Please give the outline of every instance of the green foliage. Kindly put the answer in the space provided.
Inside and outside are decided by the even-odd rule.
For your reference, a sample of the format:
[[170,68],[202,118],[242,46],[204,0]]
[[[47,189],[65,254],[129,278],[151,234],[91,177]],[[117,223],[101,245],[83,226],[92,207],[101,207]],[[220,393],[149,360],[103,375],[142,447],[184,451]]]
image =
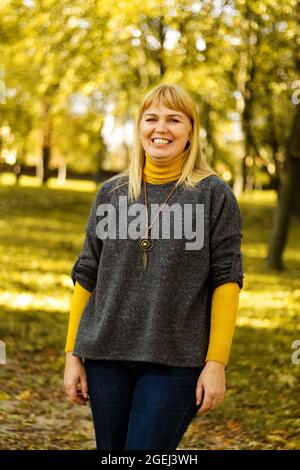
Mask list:
[[[245,125],[241,126],[244,105],[251,99],[251,108],[245,117],[249,133],[254,137],[255,149],[250,151],[259,157],[257,172],[270,172],[269,163],[275,162],[289,132],[294,108],[291,102],[292,82],[297,79],[296,0],[259,0],[226,2],[177,0],[170,2],[133,0],[129,2],[87,1],[74,0],[71,4],[65,0],[49,0],[41,2],[2,1],[0,36],[3,78],[9,92],[5,106],[0,104],[0,119],[12,128],[20,160],[34,157],[37,161],[41,153],[31,146],[30,134],[43,133],[43,107],[46,102],[50,105],[49,115],[52,125],[52,150],[56,157],[76,169],[95,171],[103,162],[106,148],[100,136],[108,106],[115,118],[122,122],[135,119],[137,107],[148,89],[160,82],[180,83],[192,94],[198,105],[202,124],[207,136],[204,142],[209,159],[215,165],[225,161],[234,176],[244,151]],[[86,103],[81,115],[75,113],[72,103],[75,97]]]

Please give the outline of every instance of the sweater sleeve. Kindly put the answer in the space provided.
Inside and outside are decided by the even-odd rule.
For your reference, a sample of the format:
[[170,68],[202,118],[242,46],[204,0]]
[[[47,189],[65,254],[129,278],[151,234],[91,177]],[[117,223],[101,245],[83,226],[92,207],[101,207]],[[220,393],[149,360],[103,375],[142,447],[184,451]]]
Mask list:
[[237,282],[242,290],[243,284],[243,262],[241,250],[242,228],[243,218],[235,196],[230,187],[223,181],[214,190],[211,207],[210,226],[209,255],[210,259],[208,280],[212,291],[217,287],[224,283],[230,282]]
[[209,360],[220,362],[227,366],[228,359],[235,327],[236,320],[238,309],[240,288],[237,282],[228,282],[217,287],[213,292],[212,299],[210,334],[209,345],[205,363]]
[[83,245],[80,253],[71,271],[71,276],[74,286],[76,279],[82,287],[91,292],[93,291],[96,285],[99,261],[103,244],[102,240],[97,236],[96,229],[97,222],[96,217],[96,212],[98,204],[98,193],[91,207],[86,227],[86,233]]
[[75,282],[75,287],[72,295],[70,308],[69,321],[66,341],[65,352],[73,352],[74,348],[77,332],[82,315],[86,305],[91,295],[91,293],[83,287],[77,282]]

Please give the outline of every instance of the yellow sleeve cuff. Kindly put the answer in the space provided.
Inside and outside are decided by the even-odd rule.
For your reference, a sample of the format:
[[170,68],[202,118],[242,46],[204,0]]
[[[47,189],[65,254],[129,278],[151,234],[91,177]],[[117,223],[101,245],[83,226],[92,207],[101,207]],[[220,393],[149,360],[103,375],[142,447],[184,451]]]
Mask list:
[[72,352],[74,348],[77,333],[79,325],[82,315],[91,293],[83,287],[76,281],[71,300],[68,329],[65,350],[65,352]]
[[209,360],[220,362],[227,366],[230,351],[235,327],[238,309],[240,288],[237,282],[228,282],[217,287],[213,292],[212,296],[211,315],[210,336],[208,350],[205,362]]

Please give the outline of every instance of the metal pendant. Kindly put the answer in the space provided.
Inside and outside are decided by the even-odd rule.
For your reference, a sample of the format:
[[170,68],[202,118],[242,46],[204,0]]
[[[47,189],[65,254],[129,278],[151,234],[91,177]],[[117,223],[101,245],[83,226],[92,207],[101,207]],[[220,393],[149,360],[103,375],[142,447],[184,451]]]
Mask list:
[[146,271],[148,264],[148,255],[147,251],[148,251],[153,248],[154,242],[151,238],[144,238],[139,240],[139,244],[141,248],[143,251],[143,267],[144,271]]

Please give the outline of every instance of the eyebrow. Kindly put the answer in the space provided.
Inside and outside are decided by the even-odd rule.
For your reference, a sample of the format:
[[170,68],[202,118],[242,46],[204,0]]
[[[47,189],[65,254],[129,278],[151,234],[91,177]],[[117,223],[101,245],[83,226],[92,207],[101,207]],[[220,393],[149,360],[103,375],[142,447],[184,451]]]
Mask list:
[[[153,113],[148,113],[144,114],[144,116],[157,116],[157,114]],[[181,118],[182,118],[182,116],[178,114],[168,114],[166,115],[170,117],[173,116],[177,116]]]

